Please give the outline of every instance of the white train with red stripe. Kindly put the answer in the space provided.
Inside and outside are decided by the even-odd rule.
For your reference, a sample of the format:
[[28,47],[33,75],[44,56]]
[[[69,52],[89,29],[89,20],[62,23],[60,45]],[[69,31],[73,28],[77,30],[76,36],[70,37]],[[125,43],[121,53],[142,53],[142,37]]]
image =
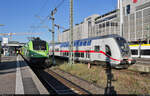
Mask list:
[[[74,60],[78,61],[82,61],[87,62],[99,64],[106,64],[106,62],[110,62],[111,66],[117,68],[126,68],[130,65],[135,63],[135,59],[134,61],[131,56],[131,52],[129,47],[128,44],[125,39],[119,36],[119,35],[114,34],[112,35],[108,35],[92,38],[85,39],[79,40],[75,40],[74,43],[73,51],[74,55]],[[55,47],[55,56],[67,57],[68,59],[69,55],[69,42],[63,42],[65,43],[56,44]],[[52,45],[50,45],[50,55],[52,55]]]

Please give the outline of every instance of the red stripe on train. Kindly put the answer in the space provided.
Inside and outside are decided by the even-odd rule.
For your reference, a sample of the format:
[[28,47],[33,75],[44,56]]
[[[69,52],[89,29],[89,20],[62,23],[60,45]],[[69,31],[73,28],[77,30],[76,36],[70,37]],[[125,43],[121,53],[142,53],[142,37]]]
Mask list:
[[[108,55],[104,52],[102,51],[98,51],[98,52],[93,50],[87,51],[81,50],[79,51],[72,51],[74,52],[87,53],[102,53],[103,54],[112,60],[117,61],[121,61],[117,59],[115,59],[113,58]],[[63,50],[61,51],[54,51],[57,52],[71,52],[67,50]],[[48,51],[51,52],[53,51]]]

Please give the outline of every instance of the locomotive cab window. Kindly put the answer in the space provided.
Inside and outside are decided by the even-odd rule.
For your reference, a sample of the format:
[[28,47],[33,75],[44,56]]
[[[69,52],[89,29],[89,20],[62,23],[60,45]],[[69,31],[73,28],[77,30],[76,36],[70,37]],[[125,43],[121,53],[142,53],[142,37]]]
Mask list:
[[100,50],[100,46],[94,46],[94,50],[97,52],[101,51]]
[[109,46],[107,45],[105,46],[106,54],[110,56],[111,56],[111,51]]
[[34,41],[33,42],[33,49],[36,50],[46,50],[46,42],[44,41],[36,40]]

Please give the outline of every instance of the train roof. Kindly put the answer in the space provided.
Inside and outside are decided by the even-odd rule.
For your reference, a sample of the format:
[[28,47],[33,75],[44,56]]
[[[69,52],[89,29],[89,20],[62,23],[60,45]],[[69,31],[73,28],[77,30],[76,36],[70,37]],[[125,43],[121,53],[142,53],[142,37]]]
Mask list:
[[[98,36],[96,37],[88,38],[77,40],[73,40],[75,41],[73,42],[80,41],[93,40],[98,39],[111,38],[116,37],[120,37],[120,36],[116,34],[112,34],[110,35]],[[66,42],[61,42],[64,43],[68,43]]]
[[[120,36],[116,34],[112,34],[110,35],[98,36],[96,37],[88,38],[77,40],[74,41],[74,46],[78,45],[77,46],[79,45],[80,46],[79,44],[76,43],[83,42],[83,46],[90,45],[91,45],[91,41],[94,40],[98,39],[111,38],[120,37]],[[67,46],[65,47],[69,46],[69,42],[61,42],[63,43],[55,44],[56,45],[62,44],[60,45],[62,46]],[[87,44],[86,45],[86,43],[87,43]],[[51,47],[51,44],[50,45]]]
[[30,42],[40,42],[38,41],[43,42],[47,42],[44,40],[39,39],[41,38],[35,38],[31,40],[28,42],[32,41]]
[[[110,34],[112,35],[107,35],[94,37],[90,38],[80,39],[81,41],[84,40],[90,40],[99,39],[110,38],[117,37],[121,37],[119,35],[115,34]],[[77,41],[76,39],[75,41]]]

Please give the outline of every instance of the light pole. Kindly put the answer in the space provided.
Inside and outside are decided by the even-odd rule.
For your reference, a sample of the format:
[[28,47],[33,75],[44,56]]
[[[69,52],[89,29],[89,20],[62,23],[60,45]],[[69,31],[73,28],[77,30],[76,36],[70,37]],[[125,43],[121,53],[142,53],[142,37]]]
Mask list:
[[53,65],[55,65],[56,64],[54,56],[55,46],[54,35],[55,31],[54,33],[54,28],[55,24],[54,26],[54,20],[55,20],[54,16],[57,11],[56,7],[55,9],[51,11],[51,15],[50,19],[52,20],[52,57]]
[[146,34],[147,38],[146,36],[147,40],[147,44],[149,44],[150,32],[150,25],[148,25],[146,29],[147,31],[147,36]]
[[123,38],[123,1],[121,0],[117,2],[121,3],[120,4],[120,8],[119,6],[120,12],[120,34]]

